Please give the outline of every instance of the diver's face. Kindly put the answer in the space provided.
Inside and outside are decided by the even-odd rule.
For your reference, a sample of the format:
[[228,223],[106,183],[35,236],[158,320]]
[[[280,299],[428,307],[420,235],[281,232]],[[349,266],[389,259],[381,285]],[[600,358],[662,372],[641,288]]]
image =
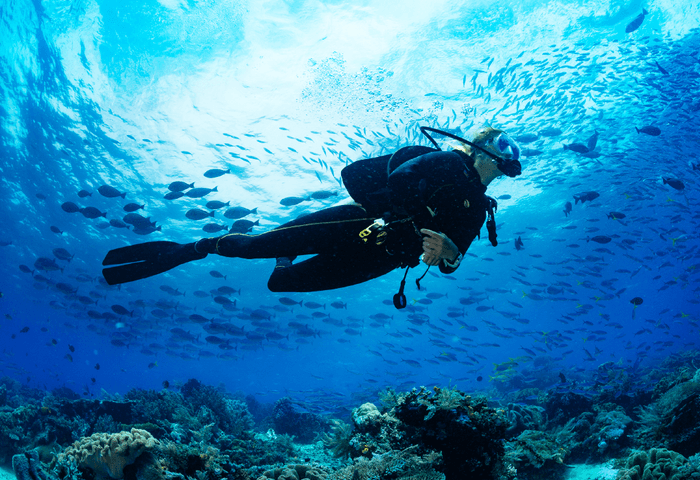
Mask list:
[[484,153],[477,150],[475,156],[475,167],[480,169],[486,173],[487,173],[492,177],[496,177],[504,174],[498,169],[496,161]]

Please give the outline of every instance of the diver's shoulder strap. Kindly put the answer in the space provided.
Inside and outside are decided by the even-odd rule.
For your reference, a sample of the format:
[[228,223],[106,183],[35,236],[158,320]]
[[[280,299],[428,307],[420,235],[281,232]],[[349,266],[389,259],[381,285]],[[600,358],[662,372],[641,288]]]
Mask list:
[[399,167],[405,163],[424,154],[439,151],[439,150],[429,147],[423,146],[407,146],[396,151],[391,157],[387,166],[387,174],[390,175]]

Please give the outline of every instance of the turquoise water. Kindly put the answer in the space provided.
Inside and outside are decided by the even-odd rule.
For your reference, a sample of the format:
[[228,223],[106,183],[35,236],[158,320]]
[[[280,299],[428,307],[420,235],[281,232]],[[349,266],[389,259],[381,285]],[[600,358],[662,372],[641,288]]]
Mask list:
[[[599,365],[615,361],[633,373],[698,347],[698,184],[699,38],[700,7],[694,2],[284,2],[4,1],[1,7],[0,115],[1,191],[2,356],[0,373],[37,388],[69,387],[85,397],[181,383],[192,378],[271,401],[288,394],[314,403],[319,411],[344,412],[389,385],[402,390],[422,385],[450,385],[496,398],[523,386],[551,387],[564,375],[573,391],[591,388]],[[404,272],[397,271],[366,284],[330,292],[278,295],[265,289],[274,261],[209,258],[118,289],[101,283],[101,260],[109,249],[150,240],[192,241],[209,235],[201,230],[206,223],[231,224],[220,209],[213,219],[192,221],[184,213],[213,199],[251,209],[256,233],[348,198],[339,180],[342,167],[355,160],[390,153],[403,145],[428,144],[417,129],[421,124],[464,134],[484,122],[506,130],[526,148],[522,177],[494,181],[488,192],[499,200],[497,220],[500,245],[492,248],[484,231],[454,275],[428,274],[418,292],[413,281],[425,271],[421,266],[408,273],[408,309],[397,312],[390,303]],[[229,337],[231,351],[204,340],[209,334],[191,314],[284,337],[250,344]],[[109,225],[130,201],[146,207],[141,212],[162,228],[144,237]],[[204,198],[163,199],[173,180],[218,189]],[[193,295],[226,285],[238,290],[235,310]],[[63,271],[36,271],[38,257],[53,259],[56,248],[66,249],[72,260],[55,260]],[[91,220],[61,208],[66,201],[97,208],[107,216]],[[280,200],[324,190],[339,195],[285,207]],[[563,146],[588,142],[597,131],[596,148],[584,155]],[[323,305],[317,309],[283,306],[280,297]],[[106,199],[96,189],[109,184],[127,196]],[[649,11],[636,31],[624,31],[644,7]],[[307,324],[317,335],[303,337],[289,322]],[[574,196],[592,190],[601,195],[590,202],[575,202]],[[258,308],[275,316],[262,324],[249,314]],[[203,176],[212,167],[231,171],[215,179]],[[115,315],[112,305],[125,306],[134,316]],[[657,136],[635,131],[650,126],[660,129]],[[176,327],[193,335],[188,339],[170,333]],[[619,393],[623,387],[613,382],[602,387]],[[59,283],[75,287],[76,293],[61,291]],[[589,239],[610,236],[607,245]],[[641,379],[634,388],[651,389]]]

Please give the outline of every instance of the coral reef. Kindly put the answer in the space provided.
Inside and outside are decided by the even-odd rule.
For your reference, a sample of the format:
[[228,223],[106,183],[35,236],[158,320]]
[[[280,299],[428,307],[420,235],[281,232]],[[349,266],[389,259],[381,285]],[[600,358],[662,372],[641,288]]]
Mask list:
[[661,448],[659,449],[653,448],[647,452],[643,451],[637,451],[632,453],[628,458],[625,467],[618,472],[617,480],[680,480],[687,477],[681,473],[681,469],[685,467],[687,471],[688,460],[682,455],[673,451]]
[[31,450],[25,453],[14,455],[12,458],[12,466],[17,480],[55,480],[55,477],[51,474],[45,471],[36,450]]
[[[401,451],[391,451],[381,455],[375,455],[370,459],[362,457],[358,459],[351,465],[327,476],[325,480],[364,480],[385,479],[410,480],[414,479],[429,480],[445,480],[446,476],[442,473],[436,471],[434,467],[439,466],[441,455],[433,452],[418,456],[419,446],[413,446]],[[457,478],[468,478],[466,477],[453,477]]]
[[507,442],[505,460],[517,468],[518,472],[527,472],[531,475],[536,470],[542,469],[540,476],[544,478],[551,475],[556,472],[561,472],[564,468],[564,459],[568,452],[566,448],[558,443],[556,438],[550,434],[545,432],[530,430],[525,430],[513,441]]
[[260,480],[325,480],[329,474],[318,467],[305,465],[287,465],[289,466],[266,471],[257,479]]
[[442,454],[444,466],[442,470],[449,479],[463,478],[467,476],[475,478],[488,478],[499,464],[504,454],[503,440],[508,423],[503,411],[489,408],[485,398],[473,399],[454,389],[442,389],[435,387],[431,393],[423,387],[418,391],[414,390],[402,396],[392,413],[401,422],[399,428],[404,433],[401,443],[419,444],[426,452],[432,450]]
[[350,457],[352,452],[351,442],[353,438],[353,432],[351,426],[339,420],[333,420],[330,433],[324,433],[321,438],[324,445],[327,449],[331,450],[335,458],[343,458]]
[[82,439],[66,449],[59,458],[65,457],[73,461],[82,469],[89,468],[94,472],[97,480],[120,479],[124,476],[123,470],[126,466],[135,462],[138,457],[156,445],[157,441],[147,431],[132,428],[130,432],[122,432],[115,434],[98,433]]
[[593,402],[588,398],[580,394],[571,392],[554,392],[548,395],[544,407],[549,419],[549,424],[561,425],[583,413],[592,411]]
[[547,416],[544,408],[536,405],[526,405],[509,403],[506,410],[506,414],[509,424],[506,433],[507,439],[516,436],[525,430],[534,430],[541,429],[547,421]]

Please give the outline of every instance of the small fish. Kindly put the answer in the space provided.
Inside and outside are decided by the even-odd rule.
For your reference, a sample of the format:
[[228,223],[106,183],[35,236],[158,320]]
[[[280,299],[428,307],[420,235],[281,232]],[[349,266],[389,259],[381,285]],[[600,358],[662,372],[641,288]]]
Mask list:
[[213,270],[209,272],[212,277],[217,278],[221,278],[226,279],[226,275],[224,275],[221,273],[215,270]]
[[185,192],[185,196],[187,196],[190,198],[200,198],[205,196],[210,193],[219,191],[217,186],[212,189],[206,188],[194,188],[189,190]]
[[98,363],[96,363],[94,367],[94,369],[99,370],[100,370],[100,364]]
[[574,195],[575,203],[576,205],[580,200],[582,204],[586,202],[587,201],[591,201],[599,197],[600,196],[598,192],[592,191],[588,191],[590,192],[584,192],[577,194]]
[[563,212],[564,212],[566,217],[568,217],[569,214],[572,210],[572,205],[570,202],[566,202],[565,205]]
[[636,17],[626,26],[625,31],[626,33],[630,33],[638,29],[641,25],[645,17],[648,13],[647,9],[643,9],[642,13]]
[[206,207],[211,210],[214,210],[225,207],[230,205],[230,202],[226,202],[226,203],[219,201],[214,200],[216,201],[211,201],[207,202]]
[[78,196],[81,198],[85,198],[89,196],[92,196],[92,193],[85,190],[81,190],[78,192]]
[[214,217],[215,211],[208,212],[200,209],[191,209],[186,212],[186,217],[191,220],[201,220],[208,217]]
[[643,133],[652,136],[658,136],[661,134],[661,130],[657,127],[649,125],[641,128],[642,129],[634,127],[638,134]]
[[561,129],[553,127],[547,127],[546,129],[540,130],[539,135],[547,137],[555,137],[560,135],[564,132]]
[[228,230],[230,228],[226,225],[223,225],[215,223],[208,223],[208,224],[202,227],[202,230],[207,233],[216,233],[220,231]]
[[89,206],[79,209],[80,213],[86,218],[91,219],[95,219],[101,217],[106,217],[106,212],[102,212],[98,209],[94,207]]
[[254,226],[259,226],[259,220],[253,222],[245,219],[241,219],[234,222],[229,230],[230,233],[246,233],[250,231]]
[[180,198],[184,196],[184,193],[181,191],[171,191],[163,197],[164,199],[169,200],[176,200],[174,199]]
[[329,191],[321,190],[323,191],[319,191],[313,192],[310,196],[310,198],[317,200],[322,200],[327,199],[331,197],[337,197],[339,192],[335,191]]
[[229,169],[225,170],[219,169],[210,169],[205,172],[204,175],[207,178],[216,178],[221,176],[225,174],[231,173]]
[[69,344],[68,347],[71,353],[75,352],[75,347]]
[[638,306],[642,304],[643,303],[643,299],[640,297],[635,297],[629,301],[631,303],[636,306]]
[[176,181],[171,183],[168,187],[168,189],[172,192],[182,192],[186,190],[194,187],[194,182],[189,184],[185,182],[180,181]]
[[65,360],[66,358],[69,362],[73,362],[73,358],[72,355],[68,354],[67,353],[64,357]]
[[299,301],[296,301],[288,297],[282,297],[277,300],[283,305],[289,306],[293,306],[296,305],[303,306],[303,300]]
[[597,236],[595,236],[587,239],[587,241],[591,241],[591,240],[597,243],[604,244],[605,244],[609,243],[612,239],[613,238],[607,236],[601,235]]
[[662,74],[666,75],[670,75],[668,71],[667,71],[662,67],[661,66],[658,62],[659,61],[655,61],[655,63],[658,69]]
[[316,302],[306,302],[306,307],[312,309],[317,309],[323,307],[321,308],[325,309],[325,304],[323,304],[323,305]]
[[279,203],[284,206],[292,206],[296,205],[305,201],[309,201],[310,197],[303,198],[301,197],[287,197],[282,199]]
[[681,181],[677,179],[668,177],[662,177],[663,184],[666,184],[679,191],[682,191],[685,187],[684,183]]
[[515,141],[516,139],[519,143],[526,144],[531,143],[536,141],[540,138],[537,134],[531,133],[526,133],[515,137]]
[[594,151],[597,145],[598,135],[597,129],[592,136],[587,140],[587,145],[586,145],[589,151]]
[[108,185],[103,185],[98,188],[98,192],[103,196],[107,198],[113,198],[120,197],[125,198],[126,194],[125,192],[120,192],[115,188]]
[[507,194],[505,194],[500,196],[496,198],[498,199],[503,200],[511,199],[512,198],[511,195]]
[[158,366],[157,362],[153,362],[148,364],[148,368],[150,369],[154,368]]
[[71,255],[66,249],[62,248],[56,248],[52,250],[52,252],[56,258],[66,261],[70,262],[74,255]]
[[581,143],[572,143],[570,144],[564,144],[564,150],[568,150],[575,151],[573,152],[584,154],[582,153],[587,153],[591,150],[585,145]]
[[30,329],[30,328],[26,326],[20,330],[20,333],[27,333]]
[[80,211],[81,210],[79,206],[78,205],[74,203],[69,201],[62,204],[61,207],[65,212],[70,213],[76,213]]
[[59,235],[63,233],[59,228],[55,226],[51,226],[50,229],[53,233],[59,234]]
[[626,218],[626,215],[622,213],[618,212],[609,212],[611,213],[607,214],[607,218],[615,220],[619,219],[623,219]]
[[164,389],[168,389],[170,385],[169,381],[166,380],[162,382],[162,385]]
[[516,239],[515,243],[515,247],[518,252],[520,250],[525,247],[520,236]]
[[128,213],[137,211],[137,210],[145,208],[145,204],[141,205],[134,203],[129,203],[123,207],[123,210]]
[[250,214],[257,214],[257,208],[249,209],[242,207],[239,206],[230,208],[224,213],[224,217],[234,220],[242,218]]

